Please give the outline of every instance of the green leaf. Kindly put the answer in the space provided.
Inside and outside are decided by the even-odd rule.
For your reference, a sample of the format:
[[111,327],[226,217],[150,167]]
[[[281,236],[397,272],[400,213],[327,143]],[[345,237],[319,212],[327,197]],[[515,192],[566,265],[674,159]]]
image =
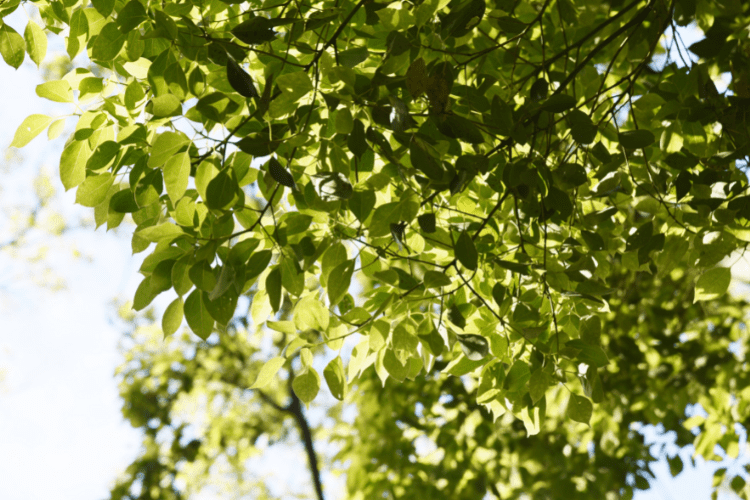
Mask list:
[[371,225],[369,229],[369,234],[372,238],[386,235],[390,233],[390,224],[398,222],[401,216],[402,206],[400,202],[390,202],[382,205],[376,208],[371,220]]
[[458,357],[453,359],[446,367],[443,371],[446,373],[459,377],[472,372],[477,368],[487,363],[488,359],[484,358],[476,361],[469,360],[462,352]]
[[674,455],[676,456],[667,459],[669,466],[671,475],[674,477],[678,475],[682,472],[684,465],[682,460],[679,454]]
[[238,186],[233,177],[228,173],[227,169],[223,170],[209,182],[206,192],[206,203],[209,208],[214,209],[227,209],[234,199]]
[[542,104],[541,108],[554,113],[559,113],[575,107],[576,101],[574,97],[564,94],[553,94]]
[[330,362],[328,364],[324,370],[324,377],[333,397],[341,401],[343,400],[346,392],[347,384],[342,361],[339,355]]
[[192,331],[203,340],[207,339],[213,331],[214,321],[206,307],[206,298],[200,289],[195,289],[187,298],[184,305],[184,314],[188,324]]
[[731,272],[729,268],[720,267],[716,267],[705,272],[700,276],[696,282],[695,289],[694,303],[699,301],[714,300],[720,298],[727,292],[731,279]]
[[368,48],[363,46],[350,49],[339,52],[338,56],[338,60],[340,64],[346,67],[352,68],[363,62],[368,58],[369,54]]
[[252,79],[248,73],[244,71],[232,57],[228,57],[226,66],[228,82],[234,90],[244,97],[249,98],[258,98],[259,96]]
[[6,24],[0,25],[0,54],[8,65],[16,69],[20,67],[25,57],[24,40],[13,28]]
[[571,347],[580,351],[577,356],[577,360],[590,365],[598,367],[606,366],[609,362],[608,358],[602,349],[597,345],[593,345],[582,340],[575,339],[566,343],[566,347]]
[[136,312],[142,310],[150,304],[159,292],[154,291],[151,285],[151,278],[147,276],[139,285],[136,291],[133,301],[133,308]]
[[571,394],[566,413],[568,417],[577,422],[589,424],[593,410],[593,406],[590,400],[582,396]]
[[458,327],[462,329],[466,326],[466,321],[461,311],[457,305],[453,303],[450,307],[447,312],[447,316],[448,320]]
[[431,180],[439,182],[444,181],[446,173],[439,161],[428,152],[428,147],[425,142],[413,135],[410,145],[410,158],[413,167],[419,170],[423,173]]
[[281,270],[279,267],[275,267],[268,275],[265,283],[266,289],[270,302],[272,308],[275,313],[279,311],[280,307],[282,286],[281,274]]
[[153,144],[151,155],[148,162],[149,168],[157,168],[162,166],[167,160],[171,158],[184,147],[191,142],[185,135],[179,132],[164,132],[156,138]]
[[517,360],[511,367],[506,376],[504,383],[505,388],[510,392],[518,392],[524,389],[531,376],[530,370],[528,364],[522,360]]
[[549,378],[547,374],[543,372],[541,366],[531,374],[529,381],[529,386],[530,396],[534,404],[535,404],[544,396],[549,385]]
[[274,357],[265,362],[261,368],[254,383],[249,389],[263,389],[271,382],[286,361],[286,359],[282,357]]
[[87,140],[80,141],[74,140],[67,145],[62,153],[60,161],[60,174],[61,180],[66,191],[77,186],[84,181],[86,173],[86,164],[91,154],[91,151]]
[[408,374],[408,364],[402,363],[397,357],[392,349],[385,349],[382,362],[385,369],[390,376],[391,377],[399,382],[403,382]]
[[627,149],[638,149],[648,147],[655,142],[655,136],[651,131],[640,129],[642,130],[633,130],[619,133],[619,141],[622,146]]
[[191,164],[189,155],[186,153],[179,153],[169,158],[166,162],[163,168],[163,176],[166,189],[168,194],[174,205],[176,205],[179,199],[182,198],[187,188],[190,174]]
[[21,148],[26,145],[38,135],[51,123],[53,119],[45,115],[37,114],[33,114],[25,118],[16,131],[12,142],[9,146],[17,148]]
[[428,234],[436,232],[436,218],[434,213],[430,212],[418,216],[417,220],[421,230]]
[[328,278],[328,295],[331,307],[332,307],[338,304],[348,292],[350,286],[354,268],[355,260],[347,260],[334,268]]
[[297,186],[291,173],[285,168],[281,164],[275,157],[271,157],[268,162],[268,170],[274,180],[282,185],[296,190]]
[[245,273],[245,279],[249,281],[261,274],[268,266],[273,254],[270,250],[262,250],[252,255],[247,262]]
[[182,298],[178,297],[167,306],[162,319],[162,328],[164,337],[171,335],[177,331],[183,320],[184,315],[183,302]]
[[478,361],[483,359],[489,352],[489,343],[483,336],[472,334],[460,334],[456,336],[462,350],[468,359],[472,361]]
[[72,103],[74,99],[73,91],[70,85],[70,83],[64,80],[58,80],[56,81],[52,81],[41,84],[36,87],[36,92],[39,97],[45,98],[54,102],[68,103]]
[[282,279],[282,285],[292,296],[297,297],[303,293],[305,284],[304,281],[304,272],[300,270],[298,263],[294,259],[288,258],[283,258],[280,263]]
[[319,391],[320,387],[320,378],[317,372],[314,368],[310,367],[303,373],[296,375],[292,383],[292,387],[296,396],[306,405],[312,402]]
[[171,240],[186,233],[178,226],[171,222],[166,222],[159,225],[148,227],[135,232],[140,237],[151,242],[158,242],[166,239]]
[[111,173],[107,172],[99,175],[89,175],[79,186],[76,192],[76,203],[88,207],[94,207],[105,201],[110,188],[114,182],[114,178]]
[[146,11],[141,2],[137,0],[131,0],[120,9],[117,16],[117,24],[121,32],[125,34],[133,30],[148,18]]
[[571,135],[576,142],[580,144],[589,144],[594,142],[597,133],[597,129],[587,114],[579,110],[574,110],[567,115],[571,126]]
[[426,91],[428,80],[428,76],[424,60],[420,57],[413,61],[409,67],[406,74],[406,85],[409,92],[414,99],[418,98],[422,94]]
[[275,81],[276,84],[293,103],[314,89],[309,76],[305,71],[298,71],[279,76]]
[[274,25],[272,21],[262,16],[256,16],[249,19],[232,28],[232,34],[242,41],[250,45],[256,45],[272,41],[275,37],[275,33],[272,29]]
[[493,287],[492,291],[492,295],[495,302],[498,306],[501,306],[503,302],[505,297],[506,289],[501,283],[496,283]]
[[376,196],[374,191],[368,190],[361,191],[355,190],[348,202],[349,209],[362,224],[365,221],[372,211],[376,202]]
[[151,111],[154,116],[159,117],[163,117],[178,116],[182,114],[182,104],[179,98],[172,94],[164,94],[154,98],[152,101]]
[[67,41],[67,52],[72,61],[85,45],[89,37],[89,30],[88,19],[84,9],[77,9],[72,15],[70,21],[69,35]]
[[438,288],[448,286],[450,286],[452,282],[451,280],[445,273],[436,271],[426,271],[423,280],[426,288]]
[[466,231],[463,231],[456,242],[454,248],[455,256],[462,265],[468,269],[473,271],[477,269],[478,263],[478,254],[472,238]]
[[110,22],[104,26],[96,38],[92,48],[92,58],[96,61],[106,62],[111,61],[118,55],[124,44],[128,36],[122,33],[115,22]]
[[57,120],[52,123],[49,128],[47,134],[49,140],[52,140],[58,137],[63,132],[65,124],[65,118]]
[[30,20],[27,25],[24,31],[24,37],[26,44],[26,51],[34,63],[38,66],[39,68],[46,54],[47,48],[47,38],[42,28],[33,21]]
[[323,305],[320,301],[313,296],[306,296],[299,301],[295,307],[293,316],[295,325],[298,330],[304,331],[310,329],[315,329],[325,331],[328,329],[330,318],[328,310]]

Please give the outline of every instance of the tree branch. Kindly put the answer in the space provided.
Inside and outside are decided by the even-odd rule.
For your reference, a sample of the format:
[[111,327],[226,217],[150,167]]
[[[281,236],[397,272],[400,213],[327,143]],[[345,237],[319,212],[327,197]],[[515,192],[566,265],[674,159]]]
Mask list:
[[293,415],[298,426],[305,445],[309,466],[318,500],[324,500],[322,485],[317,457],[315,453],[313,439],[310,427],[304,414],[300,400],[296,395],[293,390],[290,390],[292,400],[287,410]]

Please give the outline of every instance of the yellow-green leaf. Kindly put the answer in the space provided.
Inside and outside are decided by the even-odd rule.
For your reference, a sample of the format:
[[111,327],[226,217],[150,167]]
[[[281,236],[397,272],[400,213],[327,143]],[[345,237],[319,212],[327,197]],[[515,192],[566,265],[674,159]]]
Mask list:
[[41,84],[36,87],[36,92],[39,97],[45,98],[54,102],[67,103],[72,103],[74,99],[73,91],[69,82],[64,80],[59,80],[55,81],[52,81]]
[[250,388],[253,389],[261,389],[267,386],[276,375],[279,370],[285,363],[286,359],[282,357],[274,357],[265,362],[260,371],[256,379],[256,380]]
[[168,306],[162,319],[162,329],[165,337],[172,334],[177,331],[182,322],[184,315],[184,306],[181,296],[172,301]]
[[47,38],[42,28],[33,21],[29,21],[24,32],[24,37],[26,44],[26,50],[34,63],[39,67],[41,64],[46,54],[47,48]]
[[10,147],[22,148],[26,145],[38,135],[52,122],[52,118],[48,116],[39,114],[33,114],[25,118],[16,131]]

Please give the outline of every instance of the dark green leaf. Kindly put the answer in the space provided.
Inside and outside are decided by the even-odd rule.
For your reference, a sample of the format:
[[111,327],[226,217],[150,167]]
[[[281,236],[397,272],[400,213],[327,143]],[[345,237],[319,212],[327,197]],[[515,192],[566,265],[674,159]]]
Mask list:
[[577,422],[588,424],[591,418],[593,410],[593,406],[590,400],[584,397],[573,394],[571,394],[566,413],[568,417]]
[[472,334],[462,334],[457,335],[457,339],[461,346],[461,348],[467,358],[472,361],[478,361],[484,358],[489,352],[489,343],[483,336]]
[[468,269],[473,271],[477,269],[478,263],[478,254],[472,238],[467,231],[463,231],[458,238],[455,244],[454,252],[456,257],[461,264]]
[[281,301],[281,270],[277,265],[267,276],[265,284],[267,293],[274,312],[279,312]]
[[232,57],[228,57],[226,65],[228,80],[233,89],[246,98],[258,98],[259,95],[249,74],[242,69],[239,65]]
[[619,133],[619,141],[622,146],[627,149],[640,149],[649,146],[655,142],[655,136],[651,131],[640,129],[642,130],[633,130]]

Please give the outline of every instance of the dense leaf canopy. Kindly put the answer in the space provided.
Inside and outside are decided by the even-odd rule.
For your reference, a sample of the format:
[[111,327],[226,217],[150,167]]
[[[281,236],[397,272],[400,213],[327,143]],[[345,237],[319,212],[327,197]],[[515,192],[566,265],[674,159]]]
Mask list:
[[[333,0],[197,1],[43,0],[36,2],[44,28],[30,20],[22,35],[7,23],[0,26],[0,52],[8,65],[18,68],[27,54],[39,66],[46,54],[46,33],[64,34],[69,57],[85,52],[92,64],[37,87],[39,97],[70,104],[77,123],[60,157],[60,179],[82,205],[93,208],[97,226],[117,227],[129,213],[135,223],[132,251],[147,252],[133,308],[143,310],[161,293],[177,294],[162,318],[164,334],[177,332],[183,320],[203,341],[217,331],[223,343],[241,296],[251,296],[250,319],[255,329],[282,339],[252,385],[260,388],[298,357],[301,364],[291,384],[296,399],[310,404],[324,384],[338,400],[346,398],[348,383],[367,388],[374,378],[409,401],[447,386],[467,414],[455,426],[472,426],[473,433],[518,419],[527,434],[544,437],[520,451],[509,433],[484,450],[515,449],[514,463],[532,460],[525,453],[595,441],[603,466],[643,471],[645,447],[627,448],[628,421],[664,422],[675,430],[689,401],[716,409],[698,433],[697,451],[710,458],[726,429],[745,419],[745,369],[727,349],[729,342],[746,339],[741,308],[725,297],[732,273],[719,264],[750,241],[747,165],[750,88],[750,5],[739,0],[609,1],[420,0],[397,2]],[[22,148],[45,129],[52,138],[64,131],[62,120],[33,114],[19,128],[11,145]],[[556,487],[566,471],[537,461],[538,487],[552,498],[570,490]],[[500,476],[462,475],[455,488],[492,483],[515,489],[512,468],[504,467]],[[405,467],[403,488],[445,487]],[[592,488],[621,493],[623,477],[619,471],[607,482],[584,478]],[[688,48],[679,31],[694,22],[706,37]],[[453,451],[453,463],[469,466],[465,448]],[[721,94],[713,81],[730,74],[730,89]],[[590,460],[584,451],[567,452],[566,462]],[[18,8],[19,0],[0,4],[0,16]],[[667,408],[655,398],[675,398]],[[363,475],[373,465],[360,462]]]

